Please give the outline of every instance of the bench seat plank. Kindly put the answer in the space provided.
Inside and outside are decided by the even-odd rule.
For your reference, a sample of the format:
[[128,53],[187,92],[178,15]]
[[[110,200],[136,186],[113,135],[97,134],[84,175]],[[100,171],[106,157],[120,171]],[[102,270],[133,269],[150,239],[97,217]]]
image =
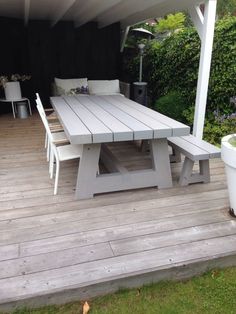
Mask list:
[[168,138],[168,142],[172,145],[170,146],[174,145],[176,149],[192,160],[195,161],[207,159],[211,158],[209,152],[191,143],[185,139],[184,139],[181,137],[170,137],[172,138]]
[[203,149],[208,152],[209,152],[210,156],[210,158],[219,158],[221,154],[221,149],[207,142],[196,137],[192,135],[188,135],[190,136],[183,136],[182,138],[190,143],[191,143]]

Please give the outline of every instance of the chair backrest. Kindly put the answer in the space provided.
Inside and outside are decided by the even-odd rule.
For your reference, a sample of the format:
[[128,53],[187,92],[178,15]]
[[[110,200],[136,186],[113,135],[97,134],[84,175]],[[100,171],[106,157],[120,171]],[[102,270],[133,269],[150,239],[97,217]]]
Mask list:
[[36,97],[37,109],[39,113],[45,128],[46,132],[51,143],[53,143],[53,139],[51,131],[49,127],[45,112],[43,108],[43,106],[40,98],[38,93],[36,93],[37,99]]
[[42,104],[40,97],[38,93],[36,93],[36,101],[38,108],[39,106],[40,112],[39,113],[45,116],[46,118],[46,116],[43,105]]

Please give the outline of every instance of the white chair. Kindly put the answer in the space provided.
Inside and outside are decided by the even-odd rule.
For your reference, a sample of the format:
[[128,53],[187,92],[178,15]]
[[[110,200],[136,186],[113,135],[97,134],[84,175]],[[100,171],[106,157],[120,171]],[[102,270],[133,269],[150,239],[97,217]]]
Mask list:
[[[49,118],[52,114],[48,116],[46,115],[45,110],[43,106],[40,98],[38,93],[36,93],[36,97],[37,108],[41,118],[41,120],[43,115],[47,120],[50,129],[53,134],[54,142],[58,142],[58,144],[68,143],[69,142],[63,130],[63,127],[58,122],[54,123],[49,123],[50,119],[51,121],[54,120],[54,122],[57,118],[55,114],[54,113],[52,118]],[[47,150],[47,161],[51,160],[50,159],[50,147],[48,139],[47,132],[45,134],[45,147]]]
[[[56,170],[54,188],[54,195],[56,195],[58,190],[58,185],[60,166],[60,162],[68,160],[79,159],[81,155],[83,147],[82,145],[74,145],[70,144],[61,146],[56,146],[54,141],[53,134],[50,129],[48,125],[48,122],[45,116],[41,116],[42,120],[47,133],[49,143],[50,143],[50,174],[50,178],[53,178],[54,170],[54,161],[56,161]],[[40,110],[40,108],[37,109]]]

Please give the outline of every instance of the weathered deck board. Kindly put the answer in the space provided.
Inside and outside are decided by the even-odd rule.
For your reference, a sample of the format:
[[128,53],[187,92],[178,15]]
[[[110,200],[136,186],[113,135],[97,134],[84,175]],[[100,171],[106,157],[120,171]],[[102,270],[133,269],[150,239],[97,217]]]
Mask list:
[[[175,181],[173,188],[161,190],[153,188],[98,195],[92,199],[80,201],[74,201],[74,191],[76,180],[77,162],[67,162],[62,165],[59,183],[59,194],[53,197],[53,183],[48,176],[48,168],[44,148],[44,130],[36,113],[27,120],[14,119],[9,114],[0,117],[0,296],[0,309],[6,309],[25,304],[36,306],[43,304],[61,303],[72,300],[88,298],[92,296],[115,291],[120,287],[131,287],[158,280],[174,278],[184,278],[205,271],[208,267],[236,265],[236,222],[228,214],[228,197],[223,163],[218,159],[211,161],[211,183],[190,185],[185,187],[179,187]],[[110,147],[121,163],[130,169],[144,169],[150,161],[148,155],[139,151],[132,142],[118,143]],[[171,164],[173,178],[179,177],[180,164]]]

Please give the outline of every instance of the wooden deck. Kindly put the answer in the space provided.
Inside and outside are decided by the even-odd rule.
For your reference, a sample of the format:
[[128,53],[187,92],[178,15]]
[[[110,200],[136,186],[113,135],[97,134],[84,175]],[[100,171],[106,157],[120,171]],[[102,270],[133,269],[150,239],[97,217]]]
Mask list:
[[[38,116],[35,112],[32,117],[25,120],[15,119],[10,115],[0,116],[0,286],[0,310],[7,310],[16,306],[28,305],[35,307],[43,304],[62,303],[77,299],[86,299],[97,295],[115,291],[121,287],[133,287],[158,280],[187,278],[213,267],[236,265],[236,222],[228,214],[228,198],[223,163],[219,160],[212,160],[211,165],[212,182],[208,184],[198,184],[182,187],[175,186],[170,189],[160,190],[153,188],[100,195],[88,200],[75,201],[74,196],[77,162],[65,162],[61,170],[58,195],[53,197],[53,183],[49,178],[45,152],[43,148],[44,140],[44,130]],[[149,162],[148,156],[138,151],[132,143],[117,144],[112,148],[123,164],[131,169],[145,167]],[[173,178],[178,175],[181,166],[172,164]]]

